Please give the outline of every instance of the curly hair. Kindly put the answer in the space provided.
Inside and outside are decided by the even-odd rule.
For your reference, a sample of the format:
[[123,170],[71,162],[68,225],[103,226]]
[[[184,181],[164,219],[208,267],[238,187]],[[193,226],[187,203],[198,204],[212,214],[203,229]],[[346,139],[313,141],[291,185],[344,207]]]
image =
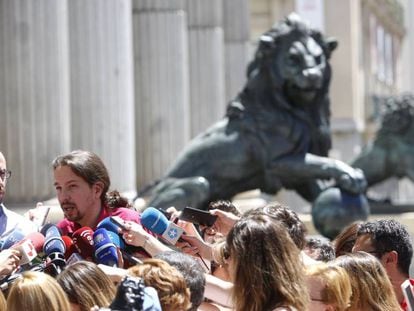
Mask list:
[[367,222],[363,223],[358,226],[357,237],[367,234],[370,236],[373,246],[378,254],[383,254],[390,251],[396,251],[398,254],[398,267],[400,271],[408,276],[411,259],[413,255],[413,249],[410,235],[405,227],[397,221],[393,220],[379,220],[377,221]]
[[190,291],[186,284],[184,277],[178,270],[162,260],[158,259],[146,259],[142,264],[134,266],[128,269],[129,274],[136,277],[141,277],[144,281],[145,285],[155,288],[157,291],[162,308],[163,311],[186,311],[191,307],[190,296]]
[[241,216],[241,212],[240,211],[231,201],[227,200],[216,200],[218,201],[213,201],[209,203],[208,208],[208,210],[217,209],[227,212],[233,213],[233,214],[237,216]]

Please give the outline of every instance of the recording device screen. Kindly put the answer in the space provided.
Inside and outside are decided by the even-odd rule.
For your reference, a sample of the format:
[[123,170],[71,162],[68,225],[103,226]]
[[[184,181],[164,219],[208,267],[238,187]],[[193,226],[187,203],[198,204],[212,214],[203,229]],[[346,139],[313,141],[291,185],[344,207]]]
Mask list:
[[401,286],[408,308],[409,311],[414,311],[414,298],[413,287],[410,282],[410,280],[407,280],[403,282]]
[[194,224],[206,226],[211,227],[215,222],[217,218],[217,216],[211,214],[207,211],[202,210],[189,207],[185,207],[179,217],[179,219],[190,222]]

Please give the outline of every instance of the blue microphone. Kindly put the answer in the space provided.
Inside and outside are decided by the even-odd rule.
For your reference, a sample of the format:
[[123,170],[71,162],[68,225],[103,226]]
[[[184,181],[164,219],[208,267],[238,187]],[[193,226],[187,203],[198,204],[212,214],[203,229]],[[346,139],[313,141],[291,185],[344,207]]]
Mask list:
[[110,266],[118,266],[118,256],[117,249],[106,229],[100,228],[95,231],[93,235],[94,244],[95,248],[95,257],[98,263]]
[[19,242],[24,239],[25,235],[23,233],[20,229],[16,228],[6,237],[0,241],[1,249],[2,250],[8,249],[9,248],[18,242]]
[[46,255],[49,255],[53,253],[59,253],[64,254],[66,249],[65,244],[62,239],[61,236],[59,229],[54,225],[51,226],[50,225],[44,234],[45,236],[45,241],[44,245],[43,250]]
[[126,245],[124,241],[120,236],[118,233],[111,231],[107,230],[107,232],[111,240],[114,244],[120,251],[124,259],[133,265],[140,264],[142,264],[142,261],[135,257],[127,250],[126,249]]
[[123,240],[117,233],[107,230],[107,233],[111,240],[113,244],[117,247],[121,249],[125,249],[125,242]]
[[98,224],[96,228],[98,229],[103,228],[109,231],[116,233],[118,233],[120,228],[119,227],[119,226],[115,224],[115,223],[110,220],[110,217],[106,217],[100,222]]
[[170,244],[175,245],[179,238],[180,238],[184,231],[183,229],[172,222],[168,221],[165,215],[157,209],[152,207],[147,207],[141,215],[141,224],[152,232],[159,235]]

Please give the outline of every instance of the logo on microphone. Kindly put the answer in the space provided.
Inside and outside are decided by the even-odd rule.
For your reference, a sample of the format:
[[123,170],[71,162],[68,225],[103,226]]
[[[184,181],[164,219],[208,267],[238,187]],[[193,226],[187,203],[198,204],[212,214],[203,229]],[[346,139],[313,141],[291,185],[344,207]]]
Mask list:
[[176,228],[172,228],[167,232],[169,233],[167,233],[169,237],[173,240],[178,236],[178,232]]

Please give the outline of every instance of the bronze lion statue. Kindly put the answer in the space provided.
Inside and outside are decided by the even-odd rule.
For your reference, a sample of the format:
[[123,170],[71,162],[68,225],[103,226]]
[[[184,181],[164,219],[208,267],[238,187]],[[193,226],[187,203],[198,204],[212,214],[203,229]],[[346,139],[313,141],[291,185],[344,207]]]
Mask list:
[[355,169],[344,163],[327,157],[331,144],[329,117],[330,113],[328,93],[331,75],[329,60],[332,52],[337,46],[337,41],[324,38],[320,32],[310,29],[296,14],[292,14],[261,36],[254,58],[247,68],[247,82],[240,94],[228,104],[225,117],[196,137],[189,143],[163,178],[144,192],[151,195],[147,205],[162,208],[173,206],[179,209],[189,206],[203,209],[211,201],[219,199],[230,199],[238,193],[256,188],[266,193],[275,194],[283,187],[295,190],[309,201],[313,201],[324,188],[322,180],[335,180],[338,187],[352,193],[360,193],[364,191],[366,183],[362,171]]
[[406,177],[414,182],[414,95],[409,93],[398,96],[392,96],[382,99],[385,108],[383,113],[380,127],[373,142],[365,147],[359,156],[353,161],[352,166],[362,169],[367,179],[368,186],[374,185],[391,177],[401,178]]

